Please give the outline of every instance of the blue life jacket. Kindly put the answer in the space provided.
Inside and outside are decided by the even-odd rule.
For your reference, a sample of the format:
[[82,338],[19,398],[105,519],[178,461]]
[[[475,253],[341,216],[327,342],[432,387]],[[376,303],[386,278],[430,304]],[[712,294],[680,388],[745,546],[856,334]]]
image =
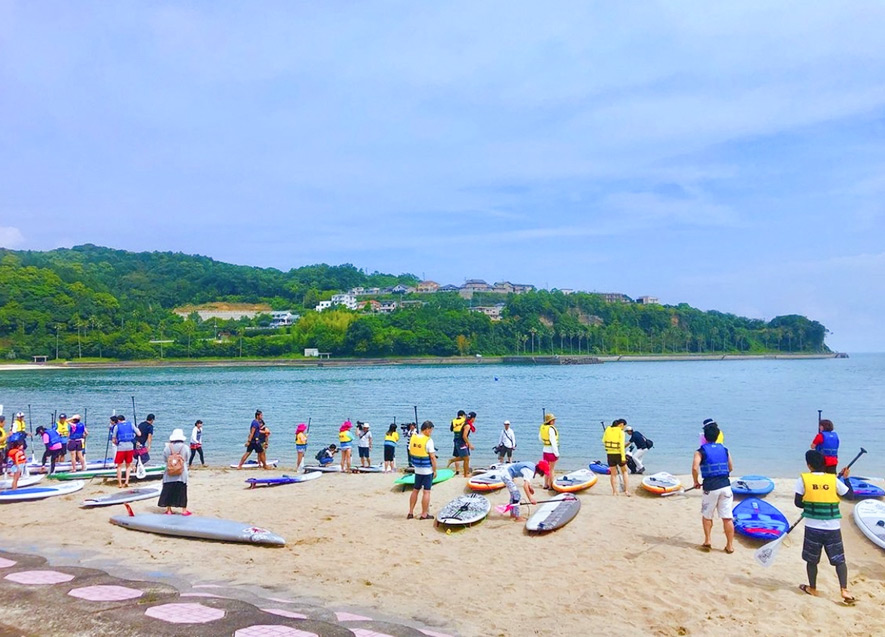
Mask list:
[[84,438],[85,430],[85,425],[82,423],[78,423],[74,424],[71,424],[70,428],[69,439],[72,440],[80,440]]
[[48,445],[51,449],[51,447],[61,443],[61,437],[56,430],[52,429],[46,429],[45,432],[48,437]]
[[512,479],[513,478],[523,477],[522,472],[523,469],[527,468],[531,470],[534,475],[535,469],[535,464],[531,462],[524,462],[526,461],[512,464],[506,467],[506,470]]
[[131,423],[127,421],[117,423],[117,439],[118,443],[126,443],[134,441],[135,437],[135,430]]
[[722,444],[709,442],[700,447],[703,451],[704,460],[700,466],[702,476],[704,479],[718,477],[725,477],[729,476],[728,461],[728,451]]
[[820,444],[816,445],[816,450],[826,457],[838,457],[839,439],[836,433],[831,431],[824,431],[820,433],[824,441]]

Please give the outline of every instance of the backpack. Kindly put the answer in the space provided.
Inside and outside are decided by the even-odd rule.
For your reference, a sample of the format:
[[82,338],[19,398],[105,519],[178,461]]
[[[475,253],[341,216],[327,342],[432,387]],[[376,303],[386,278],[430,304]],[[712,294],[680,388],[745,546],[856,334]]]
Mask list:
[[182,474],[184,470],[185,462],[183,456],[177,452],[175,447],[170,447],[171,452],[166,462],[166,473],[171,476],[178,476]]

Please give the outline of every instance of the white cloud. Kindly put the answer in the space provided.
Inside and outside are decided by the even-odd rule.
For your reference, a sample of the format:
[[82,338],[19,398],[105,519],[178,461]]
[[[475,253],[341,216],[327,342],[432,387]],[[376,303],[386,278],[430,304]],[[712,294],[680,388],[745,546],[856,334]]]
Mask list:
[[0,226],[0,247],[11,249],[18,247],[24,244],[24,236],[18,228],[14,227],[6,227]]

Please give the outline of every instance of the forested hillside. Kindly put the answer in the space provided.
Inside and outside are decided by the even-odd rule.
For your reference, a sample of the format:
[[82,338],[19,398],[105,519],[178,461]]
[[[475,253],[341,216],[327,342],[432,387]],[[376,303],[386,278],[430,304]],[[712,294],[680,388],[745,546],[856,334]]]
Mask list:
[[[88,245],[43,252],[0,250],[0,358],[29,360],[34,354],[63,359],[109,358],[113,359],[300,356],[305,347],[315,347],[334,356],[376,357],[381,356],[547,354],[711,353],[826,352],[824,325],[799,315],[781,316],[766,322],[713,311],[703,312],[684,304],[671,306],[607,303],[597,294],[538,291],[520,295],[479,294],[469,302],[454,293],[396,295],[396,301],[421,301],[386,314],[334,309],[319,313],[312,310],[318,302],[353,287],[380,288],[418,283],[415,275],[368,274],[350,265],[314,265],[285,271],[228,264],[205,257],[164,252],[136,253]],[[173,308],[210,302],[261,303],[302,314],[302,318],[290,327],[268,330],[268,315],[236,321],[201,320],[195,313],[183,319],[172,312]],[[500,322],[470,310],[471,306],[504,303]]]

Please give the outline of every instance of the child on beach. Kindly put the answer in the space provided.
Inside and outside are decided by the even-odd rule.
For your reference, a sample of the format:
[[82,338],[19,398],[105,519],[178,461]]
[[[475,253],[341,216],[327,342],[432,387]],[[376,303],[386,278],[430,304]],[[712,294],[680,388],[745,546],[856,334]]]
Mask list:
[[339,447],[341,451],[341,455],[340,464],[342,473],[351,471],[351,456],[353,439],[350,430],[353,424],[348,420],[341,425],[339,432]]
[[9,458],[12,464],[11,468],[12,476],[11,489],[16,489],[21,475],[24,473],[27,461],[23,446],[23,440],[17,440],[11,443],[9,451]]
[[510,494],[509,512],[513,521],[524,521],[526,517],[521,517],[519,508],[521,496],[515,480],[521,478],[523,482],[523,489],[531,504],[536,504],[534,497],[534,491],[531,482],[535,475],[540,474],[546,478],[550,472],[550,464],[545,460],[540,460],[537,464],[528,462],[519,462],[508,465],[502,472],[503,481]]
[[320,466],[327,466],[333,463],[335,453],[339,450],[335,444],[332,444],[317,453],[316,458]]
[[362,423],[358,421],[357,425],[358,429],[358,451],[361,467],[367,467],[371,466],[370,454],[372,447],[373,439],[369,423]]
[[399,438],[399,434],[395,423],[390,425],[384,439],[384,472],[391,472],[395,471],[395,456],[396,448]]
[[[797,507],[802,508],[805,521],[805,534],[802,554],[802,558],[806,563],[808,583],[799,586],[800,590],[812,596],[818,596],[816,582],[822,550],[825,550],[830,564],[835,567],[841,591],[842,602],[850,605],[856,601],[848,589],[848,575],[840,526],[839,496],[853,495],[850,483],[840,481],[834,473],[829,473],[824,454],[814,450],[808,450],[805,456],[809,473],[803,473],[796,482],[794,502]],[[850,475],[847,466],[840,474],[846,478]]]
[[307,424],[301,423],[296,426],[295,441],[297,457],[296,466],[296,471],[302,471],[304,456],[307,449],[307,441],[308,439]]
[[206,466],[202,446],[202,427],[203,423],[202,420],[197,420],[192,430],[189,446],[191,451],[188,466],[191,466],[196,455],[199,454],[201,465],[205,467]]

